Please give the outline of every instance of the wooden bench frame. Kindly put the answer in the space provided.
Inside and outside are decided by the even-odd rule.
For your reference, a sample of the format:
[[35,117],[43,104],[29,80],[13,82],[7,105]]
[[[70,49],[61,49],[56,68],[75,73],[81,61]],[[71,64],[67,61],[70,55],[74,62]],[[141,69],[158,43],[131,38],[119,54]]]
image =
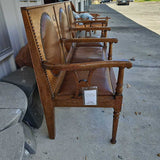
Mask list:
[[[82,13],[87,13],[89,12],[81,11],[76,11],[76,9],[73,3],[71,2],[73,1],[69,1],[71,6],[72,11],[73,11],[79,14]],[[94,18],[98,18],[98,16],[101,16],[99,14],[95,13],[90,13]],[[69,2],[64,2],[67,3]]]
[[[106,26],[102,26],[98,27],[94,26],[94,27],[89,26],[83,27],[77,27],[73,25],[73,26],[70,25],[68,16],[70,15],[68,14],[67,13],[67,4],[70,4],[69,0],[68,2],[60,3],[55,3],[53,6],[54,11],[58,27],[60,36],[62,38],[69,38],[78,37],[76,36],[75,36],[77,32],[84,31],[85,31],[85,38],[91,38],[92,37],[91,35],[91,31],[97,31],[97,30],[101,31],[101,37],[103,37],[107,38],[107,32],[111,30],[112,29]],[[60,11],[61,9],[63,13],[62,13],[65,18],[61,21],[63,22],[60,21],[61,13],[60,15]],[[90,34],[90,36],[88,37],[87,36],[88,31]],[[63,23],[63,27],[61,29],[61,23],[62,23]],[[106,45],[104,42],[104,46],[106,47]],[[67,22],[64,20],[67,19]],[[65,27],[66,29],[66,30],[64,29]],[[67,34],[68,36],[65,35]],[[96,22],[95,20],[94,22]],[[106,22],[105,20],[104,22]],[[65,25],[64,23],[65,21]]]
[[[99,14],[90,14],[94,17],[93,20],[86,20],[80,19],[76,20],[73,15],[73,11],[77,13],[86,13],[84,12],[76,12],[75,8],[72,2],[70,1],[66,1],[64,2],[65,8],[65,9],[68,19],[69,26],[72,27],[82,28],[86,27],[84,28],[89,27],[107,27],[108,25],[108,19],[109,21],[110,17],[99,17],[98,18]],[[101,37],[107,37],[105,30],[102,30],[101,35]],[[83,24],[84,25],[79,25],[79,23]],[[96,30],[92,30],[94,31],[95,34],[96,32]],[[89,32],[91,36],[91,32],[89,30]],[[88,32],[87,30],[86,33]]]
[[[22,7],[22,13],[24,22],[27,35],[30,52],[33,65],[36,77],[38,87],[41,100],[43,106],[48,130],[49,138],[54,139],[55,137],[55,107],[95,107],[112,108],[114,109],[113,116],[113,126],[111,143],[114,144],[116,143],[116,137],[118,125],[118,122],[122,104],[122,98],[124,70],[126,68],[131,68],[132,66],[131,62],[127,61],[113,61],[110,55],[110,59],[102,61],[97,61],[81,63],[70,63],[72,56],[74,52],[74,48],[68,53],[64,53],[63,51],[64,44],[70,42],[70,43],[85,42],[103,42],[112,44],[118,41],[115,39],[102,38],[98,39],[91,38],[81,39],[61,39],[58,33],[58,27],[53,8],[54,4],[45,5],[34,7]],[[119,69],[117,81],[117,85],[115,89],[115,93],[112,95],[104,95],[98,96],[98,104],[88,106],[84,105],[82,96],[77,95],[77,90],[82,87],[91,85],[90,80],[94,71],[99,68],[107,68],[111,71],[112,67],[118,67]],[[61,59],[61,63],[50,62],[50,59],[46,58],[46,55],[44,51],[44,46],[42,42],[41,23],[42,16],[44,13],[49,16],[49,23],[54,26],[51,30],[53,29],[55,34],[57,31],[56,37],[52,40],[56,41],[56,42],[59,47],[59,52],[56,54],[57,50],[53,50],[53,54],[55,54],[59,57],[64,57]],[[77,88],[75,92],[75,96],[72,95],[60,96],[58,94],[64,79],[66,72],[72,72],[75,78]],[[86,71],[86,69],[90,73],[86,82],[82,83],[77,80],[76,73],[78,71]]]

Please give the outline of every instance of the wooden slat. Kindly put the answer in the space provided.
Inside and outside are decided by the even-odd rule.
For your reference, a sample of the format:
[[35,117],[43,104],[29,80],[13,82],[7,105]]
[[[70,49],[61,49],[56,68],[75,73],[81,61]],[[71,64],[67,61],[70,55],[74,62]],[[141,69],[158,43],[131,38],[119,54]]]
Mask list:
[[97,105],[84,105],[84,103],[82,97],[78,98],[74,98],[71,96],[56,96],[55,101],[54,99],[55,103],[55,106],[58,107],[95,107],[102,108],[100,107],[105,108],[114,108],[115,106],[116,101],[114,97],[115,96],[98,96],[97,99]]

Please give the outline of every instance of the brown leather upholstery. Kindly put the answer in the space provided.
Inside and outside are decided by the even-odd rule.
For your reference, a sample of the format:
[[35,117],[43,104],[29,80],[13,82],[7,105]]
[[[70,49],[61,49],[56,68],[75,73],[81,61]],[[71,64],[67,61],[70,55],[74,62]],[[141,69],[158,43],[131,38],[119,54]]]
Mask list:
[[75,50],[74,54],[71,61],[73,63],[79,63],[86,62],[99,61],[104,60],[103,50],[102,47],[77,47]]
[[86,46],[90,47],[94,47],[92,46],[99,47],[103,47],[104,46],[102,42],[92,42],[90,43],[76,43],[76,46],[79,47],[88,47]]
[[74,22],[74,18],[70,4],[69,6],[68,4],[67,9],[68,15],[70,24],[73,24]]
[[[110,74],[108,68],[100,68],[102,69],[98,69],[94,72],[91,83],[91,86],[97,86],[98,88],[98,96],[101,95],[114,95],[114,89],[112,89],[112,86],[109,74]],[[72,72],[67,72],[58,95],[60,96],[73,95],[74,97],[76,90],[76,84],[74,80],[74,78]],[[88,72],[86,71],[81,72],[81,74],[79,71],[79,75],[80,79],[86,79]],[[112,74],[114,74],[113,71]]]
[[41,24],[41,33],[43,45],[44,50],[46,57],[46,58],[50,63],[57,64],[62,63],[61,56],[62,55],[58,54],[56,53],[61,53],[60,49],[59,42],[58,38],[57,33],[53,24],[50,19],[49,15],[45,14],[42,15]]
[[[78,47],[78,46],[96,46],[96,47],[103,47],[104,46],[102,42],[92,42],[92,43],[77,43],[76,46]],[[87,38],[100,38],[100,36],[90,36],[89,33],[87,33],[87,36],[85,35],[84,31],[83,33],[81,33],[78,37],[79,38],[87,37]],[[88,35],[89,35],[89,36]],[[87,36],[88,36],[88,37]]]
[[[116,84],[115,78],[114,75],[113,70],[108,68],[103,68],[99,69],[96,69],[98,70],[94,71],[91,83],[91,86],[97,86],[98,88],[98,95],[113,95],[115,90]],[[99,61],[104,60],[104,57],[102,47],[78,47],[77,49],[76,47],[75,53],[74,53],[72,58],[71,63],[79,63],[86,62]],[[76,84],[74,78],[73,73],[69,72],[67,72],[58,95],[62,96],[71,95],[75,95],[76,88]],[[78,73],[80,80],[87,79],[88,73],[88,71],[79,71]],[[113,81],[113,84],[111,84],[110,73]]]
[[[69,29],[67,18],[66,14],[62,8],[60,8],[59,13],[59,21],[60,25],[61,33],[62,38],[70,39],[71,37],[71,35]],[[69,51],[71,47],[71,43],[66,43],[65,46],[67,51],[69,52]]]
[[[37,22],[35,20],[35,25],[37,25],[37,23],[39,23],[40,27],[35,29],[38,31],[38,30],[41,32],[38,32],[37,37],[39,37],[39,43],[42,51],[40,52],[39,53],[40,59],[42,64],[42,61],[47,61],[53,64],[62,64],[65,62],[64,55],[62,51],[61,45],[59,42],[59,36],[57,33],[57,27],[56,22],[54,16],[52,16],[49,14],[48,14],[42,10],[40,10],[41,14],[40,17],[40,22]],[[50,92],[53,94],[56,90],[57,89],[56,86],[58,85],[59,81],[58,81],[60,78],[63,79],[64,75],[62,72],[57,71],[45,70],[45,74],[47,78],[47,81],[49,85]],[[36,11],[35,13],[33,9],[33,14],[31,11],[30,15],[32,15],[32,17],[36,19],[37,18]],[[53,6],[49,6],[51,7]],[[53,8],[49,8],[51,9]]]
[[59,13],[59,19],[61,31],[62,38],[69,38],[67,39],[71,38],[71,35],[69,29],[67,18],[66,14],[62,8],[60,8]]

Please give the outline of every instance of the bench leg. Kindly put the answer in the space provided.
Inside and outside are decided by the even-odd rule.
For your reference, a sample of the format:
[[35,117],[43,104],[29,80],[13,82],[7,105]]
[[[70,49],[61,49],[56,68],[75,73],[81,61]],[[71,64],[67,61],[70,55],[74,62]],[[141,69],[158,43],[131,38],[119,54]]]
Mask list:
[[53,107],[49,107],[48,107],[46,112],[45,110],[45,115],[46,123],[48,131],[49,138],[51,139],[55,139],[55,108]]
[[120,112],[115,110],[114,109],[113,116],[113,123],[112,136],[111,143],[114,144],[116,143],[116,137],[118,125],[119,118]]

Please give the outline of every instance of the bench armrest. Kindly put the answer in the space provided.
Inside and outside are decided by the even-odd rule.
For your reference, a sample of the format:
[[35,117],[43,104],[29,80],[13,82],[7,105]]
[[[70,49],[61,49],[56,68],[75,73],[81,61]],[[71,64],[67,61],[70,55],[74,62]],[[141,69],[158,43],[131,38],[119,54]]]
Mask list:
[[[93,21],[98,20],[106,20],[104,21],[111,19],[110,17],[94,17],[93,15],[92,21],[95,20]],[[83,20],[86,21],[82,18],[77,18],[76,21],[77,19],[83,21]],[[87,21],[89,21],[88,19]],[[91,21],[91,20],[90,19],[90,21]]]
[[[88,13],[94,17],[101,16],[99,14],[93,13]],[[81,11],[77,11],[75,12],[79,14],[82,13],[87,13],[89,12]]]
[[96,30],[110,31],[112,29],[108,27],[86,27],[84,28],[70,28],[70,30],[75,31],[80,31],[85,30],[83,31],[88,31],[93,30],[91,31]]
[[99,14],[95,13],[89,13],[94,17],[101,16]]
[[103,20],[105,19],[101,20],[80,20],[73,22],[76,23],[81,23],[86,24],[99,23],[107,23],[108,19]]
[[[78,79],[76,72],[79,71],[88,71],[90,72],[89,75],[87,82],[87,84],[90,84],[94,70],[98,69],[99,68],[104,68],[108,67],[109,68],[114,67],[118,67],[119,69],[117,81],[117,83],[115,95],[120,96],[122,95],[123,87],[123,86],[124,68],[128,68],[128,69],[132,67],[132,63],[131,62],[126,60],[127,61],[122,60],[124,61],[98,61],[85,63],[81,63],[63,64],[57,64],[57,65],[49,63],[46,61],[42,62],[44,63],[42,64],[45,69],[51,70],[56,73],[60,71],[69,71],[73,72],[77,87],[76,96],[77,97],[78,97],[79,89],[81,86],[80,81]],[[111,83],[113,86],[112,80]]]
[[118,41],[118,39],[114,38],[75,38],[71,39],[61,39],[62,43],[65,43],[63,44],[68,43],[82,43],[86,42],[87,43],[100,42],[109,43],[108,56],[108,60],[112,60],[112,49],[113,43],[117,43]]
[[124,61],[99,61],[83,63],[79,63],[65,64],[57,64],[57,65],[49,63],[50,62],[44,61],[43,64],[44,68],[46,69],[60,71],[80,71],[91,70],[99,68],[114,67],[124,68],[128,68],[128,69],[132,67],[132,63],[131,62],[126,60],[127,61],[122,60]]
[[61,39],[64,43],[68,43],[69,42],[73,43],[76,42],[74,43],[78,42],[76,43],[83,42],[102,42],[117,43],[118,41],[118,39],[114,38],[75,38],[71,39]]
[[92,18],[98,20],[102,19],[105,20],[112,19],[109,17],[95,17],[97,18]]

